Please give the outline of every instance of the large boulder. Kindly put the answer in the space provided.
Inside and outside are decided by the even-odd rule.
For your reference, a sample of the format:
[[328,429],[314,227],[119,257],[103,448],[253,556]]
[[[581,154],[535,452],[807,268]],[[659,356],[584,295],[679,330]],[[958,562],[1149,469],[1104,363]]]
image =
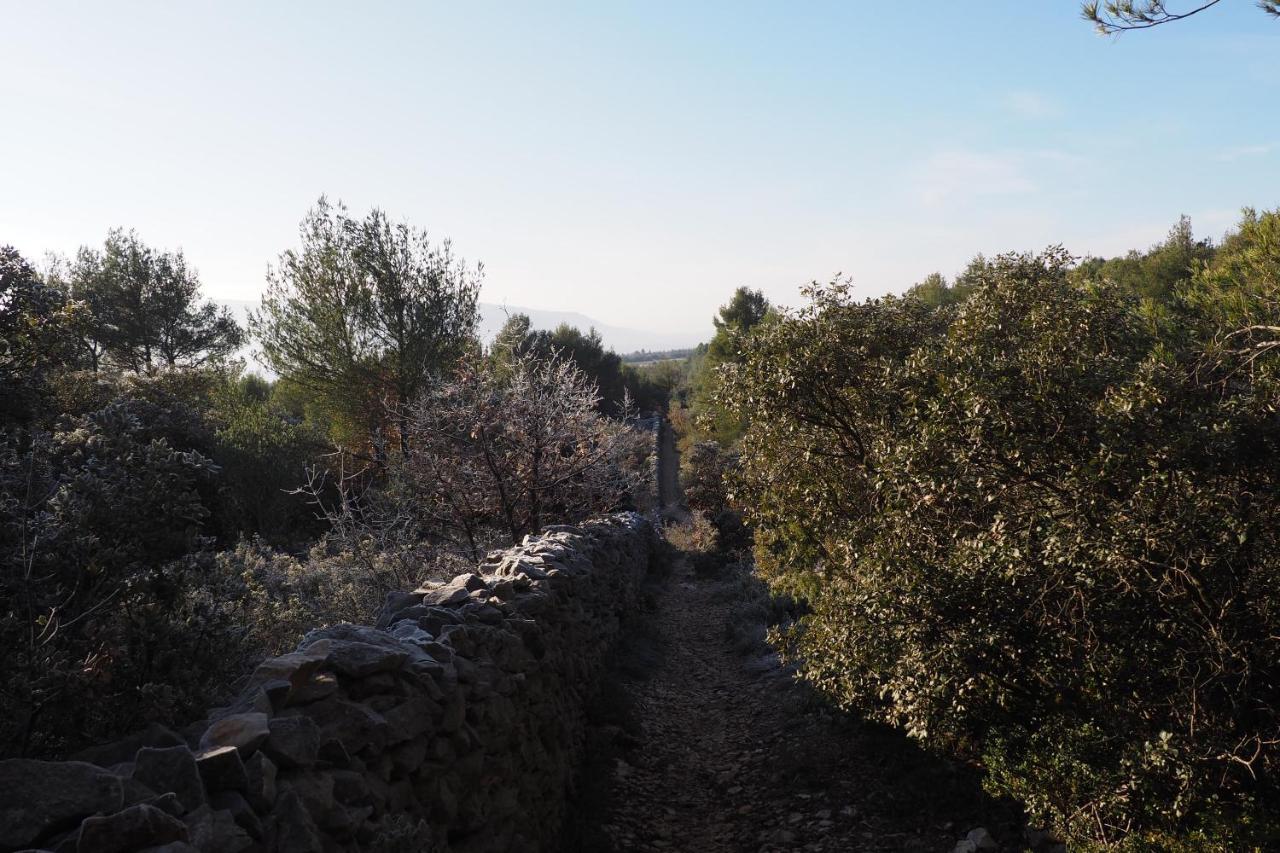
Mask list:
[[90,815],[118,812],[123,807],[123,786],[120,778],[101,768],[86,762],[49,762],[25,759],[8,759],[0,762],[0,849],[16,849],[26,847],[53,831],[69,828]]

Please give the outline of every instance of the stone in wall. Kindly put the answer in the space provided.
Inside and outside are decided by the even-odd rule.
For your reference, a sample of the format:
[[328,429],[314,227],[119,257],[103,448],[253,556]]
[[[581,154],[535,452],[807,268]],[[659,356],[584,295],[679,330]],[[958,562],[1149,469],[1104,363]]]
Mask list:
[[572,526],[556,526],[512,549],[491,554],[474,573],[389,597],[374,627],[343,624],[311,631],[292,653],[263,662],[230,705],[212,711],[187,740],[158,726],[127,740],[86,751],[83,762],[0,761],[0,852],[26,849],[86,853],[288,851],[365,851],[393,845],[440,852],[543,851],[557,836],[584,735],[584,708],[654,557],[654,533],[648,521],[633,512]]

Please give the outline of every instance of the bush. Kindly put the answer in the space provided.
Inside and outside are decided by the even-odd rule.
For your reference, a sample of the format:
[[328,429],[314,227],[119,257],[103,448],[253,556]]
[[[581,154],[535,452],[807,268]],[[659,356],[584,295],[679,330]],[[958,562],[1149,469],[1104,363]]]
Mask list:
[[187,689],[207,682],[208,673],[190,674],[195,660],[216,667],[226,660],[226,624],[218,615],[228,596],[209,588],[202,577],[208,540],[201,535],[208,512],[203,498],[213,492],[216,467],[198,452],[175,449],[169,438],[187,427],[185,413],[137,401],[113,404],[80,418],[63,418],[54,433],[13,431],[5,435],[0,453],[0,637],[7,652],[0,663],[0,747],[7,753],[47,754],[102,735],[121,720],[168,711],[196,699]]
[[[1057,249],[1039,257],[1007,256],[985,266],[963,304],[933,306],[911,298],[854,303],[841,283],[813,290],[813,307],[759,330],[739,365],[726,369],[723,403],[751,416],[738,486],[756,537],[756,561],[775,588],[805,595],[812,610],[785,634],[785,649],[811,681],[839,702],[904,728],[920,739],[986,761],[992,791],[1022,796],[1033,814],[1080,843],[1162,844],[1175,837],[1236,848],[1268,836],[1280,768],[1280,612],[1274,600],[1280,580],[1280,425],[1274,414],[1279,365],[1254,334],[1247,349],[1204,303],[1230,266],[1204,271],[1166,311],[1108,282],[1073,282],[1068,257]],[[1280,325],[1273,277],[1231,291],[1254,296],[1235,314],[1257,326]]]
[[739,467],[739,458],[736,452],[724,450],[717,441],[695,443],[681,459],[681,481],[686,500],[690,508],[707,516],[717,531],[717,548],[729,554],[740,554],[749,549],[751,542],[750,534],[743,522],[741,513],[731,505],[730,479]]

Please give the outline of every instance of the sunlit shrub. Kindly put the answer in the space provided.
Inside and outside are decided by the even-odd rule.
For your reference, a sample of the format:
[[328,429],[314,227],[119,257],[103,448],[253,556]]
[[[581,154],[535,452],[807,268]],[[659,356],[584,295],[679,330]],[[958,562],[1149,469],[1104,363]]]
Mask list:
[[[1105,282],[1071,281],[1069,257],[1055,250],[1040,257],[1008,256],[987,265],[962,305],[932,306],[910,298],[853,302],[842,284],[816,290],[812,307],[762,330],[727,375],[724,401],[751,415],[738,490],[755,532],[758,566],[776,588],[804,595],[812,611],[785,635],[785,649],[811,681],[837,701],[988,764],[991,789],[1023,798],[1032,813],[1079,843],[1167,844],[1186,838],[1232,850],[1267,837],[1277,798],[1280,716],[1280,529],[1280,424],[1275,417],[1277,364],[1266,328],[1280,326],[1276,278],[1260,274],[1245,287],[1221,264],[1198,276],[1168,310],[1152,311],[1132,291]],[[1247,240],[1251,270],[1274,269],[1257,255],[1280,241]],[[1248,302],[1226,318],[1201,307],[1230,305],[1209,292]]]

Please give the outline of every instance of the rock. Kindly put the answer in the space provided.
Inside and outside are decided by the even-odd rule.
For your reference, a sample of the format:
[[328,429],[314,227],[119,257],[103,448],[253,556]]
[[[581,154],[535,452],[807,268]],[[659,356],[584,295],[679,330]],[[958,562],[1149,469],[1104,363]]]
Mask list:
[[142,802],[148,801],[157,796],[157,792],[131,776],[133,764],[118,765],[112,772],[121,777],[123,789],[123,806],[127,807]]
[[298,795],[291,790],[281,794],[275,813],[277,819],[276,838],[276,853],[315,853],[324,849],[323,843],[318,829]]
[[[273,712],[273,701],[270,695],[260,685],[246,689],[228,706],[209,709],[208,718],[210,722],[216,722],[226,718],[248,714],[259,713],[269,715]],[[267,684],[275,684],[274,681]]]
[[196,757],[196,765],[207,792],[230,790],[243,792],[247,790],[248,779],[243,761],[237,748],[233,746],[222,746],[205,750]]
[[169,792],[176,794],[184,809],[188,811],[196,809],[205,803],[204,789],[194,754],[184,745],[165,748],[143,748],[137,753],[132,777],[158,794]]
[[311,680],[312,676],[325,665],[329,650],[327,642],[319,641],[304,649],[264,661],[256,668],[249,681],[249,685],[264,685],[269,682],[279,680],[287,681],[293,689],[297,689]]
[[0,804],[0,847],[11,849],[26,847],[47,834],[72,825],[91,815],[119,811],[123,805],[123,788],[120,778],[88,762],[49,762],[26,759],[0,760],[0,791],[5,792]]
[[377,673],[394,671],[400,668],[408,658],[408,652],[402,648],[392,648],[355,641],[334,641],[329,656],[329,663],[341,673],[356,678],[363,678]]
[[282,710],[286,705],[293,688],[289,681],[277,679],[265,682],[260,687],[261,692],[266,696],[269,702],[269,713],[274,714]]
[[267,812],[274,804],[277,797],[277,789],[276,784],[277,770],[273,762],[261,753],[256,753],[244,763],[248,783],[245,797],[257,812]]
[[215,810],[206,805],[190,815],[186,819],[190,843],[202,853],[241,853],[254,846],[254,841],[246,831],[236,823],[231,813],[225,810]]
[[353,755],[368,747],[380,748],[386,744],[388,736],[388,725],[382,716],[364,705],[348,701],[334,696],[297,709],[298,713],[310,717],[320,727],[323,739],[333,739],[339,741],[349,754]]
[[470,600],[470,593],[463,587],[450,584],[435,589],[423,591],[423,604],[430,606],[449,606]]
[[77,849],[79,853],[123,853],[141,847],[158,845],[179,841],[184,842],[189,839],[187,826],[180,820],[153,806],[145,804],[138,804],[111,815],[90,817],[82,823]]
[[977,849],[976,845],[971,841],[966,838],[959,841],[952,850],[952,853],[976,853]]
[[330,766],[343,769],[351,767],[351,757],[341,742],[335,739],[328,739],[322,743],[318,752],[318,759]]
[[321,822],[336,803],[333,776],[328,772],[301,772],[279,777],[278,782],[281,797],[291,791],[298,796],[309,813],[317,822]]
[[240,794],[234,791],[220,791],[210,797],[210,806],[215,811],[225,811],[231,814],[237,824],[256,840],[262,839],[264,830],[262,823],[246,799]]
[[180,818],[187,812],[176,794],[172,792],[168,792],[154,796],[144,803],[159,809],[172,816]]
[[318,726],[310,718],[303,716],[286,716],[272,719],[269,723],[269,734],[261,749],[279,768],[310,767],[315,763],[320,744],[320,732]]
[[974,849],[978,851],[991,851],[999,849],[999,845],[985,827],[979,827],[970,831],[966,837],[966,840],[974,845]]
[[188,842],[176,841],[166,844],[142,849],[137,853],[200,853],[197,848],[193,847]]
[[417,625],[416,620],[397,622],[390,630],[390,634],[401,641],[421,645],[433,642],[434,636]]
[[302,705],[317,701],[335,693],[339,686],[336,676],[331,673],[323,672],[317,674],[307,683],[292,690],[286,704],[290,706]]
[[332,773],[334,799],[345,805],[354,806],[374,805],[375,801],[369,785],[363,773],[346,770],[339,770]]
[[132,761],[138,750],[144,747],[167,747],[184,745],[185,742],[181,736],[164,726],[153,723],[146,728],[126,738],[105,745],[88,748],[71,756],[71,760],[87,762],[105,767]]
[[443,712],[439,705],[424,696],[418,696],[404,701],[383,713],[390,730],[389,736],[390,742],[399,742],[417,738],[432,728],[436,721],[440,719]]
[[265,713],[245,713],[226,717],[212,724],[200,739],[201,751],[221,746],[233,746],[240,750],[242,757],[251,755],[269,735],[268,718]]
[[400,615],[415,606],[421,606],[422,596],[414,593],[396,592],[390,592],[386,596],[374,626],[379,629],[385,629],[400,618],[407,618]]

